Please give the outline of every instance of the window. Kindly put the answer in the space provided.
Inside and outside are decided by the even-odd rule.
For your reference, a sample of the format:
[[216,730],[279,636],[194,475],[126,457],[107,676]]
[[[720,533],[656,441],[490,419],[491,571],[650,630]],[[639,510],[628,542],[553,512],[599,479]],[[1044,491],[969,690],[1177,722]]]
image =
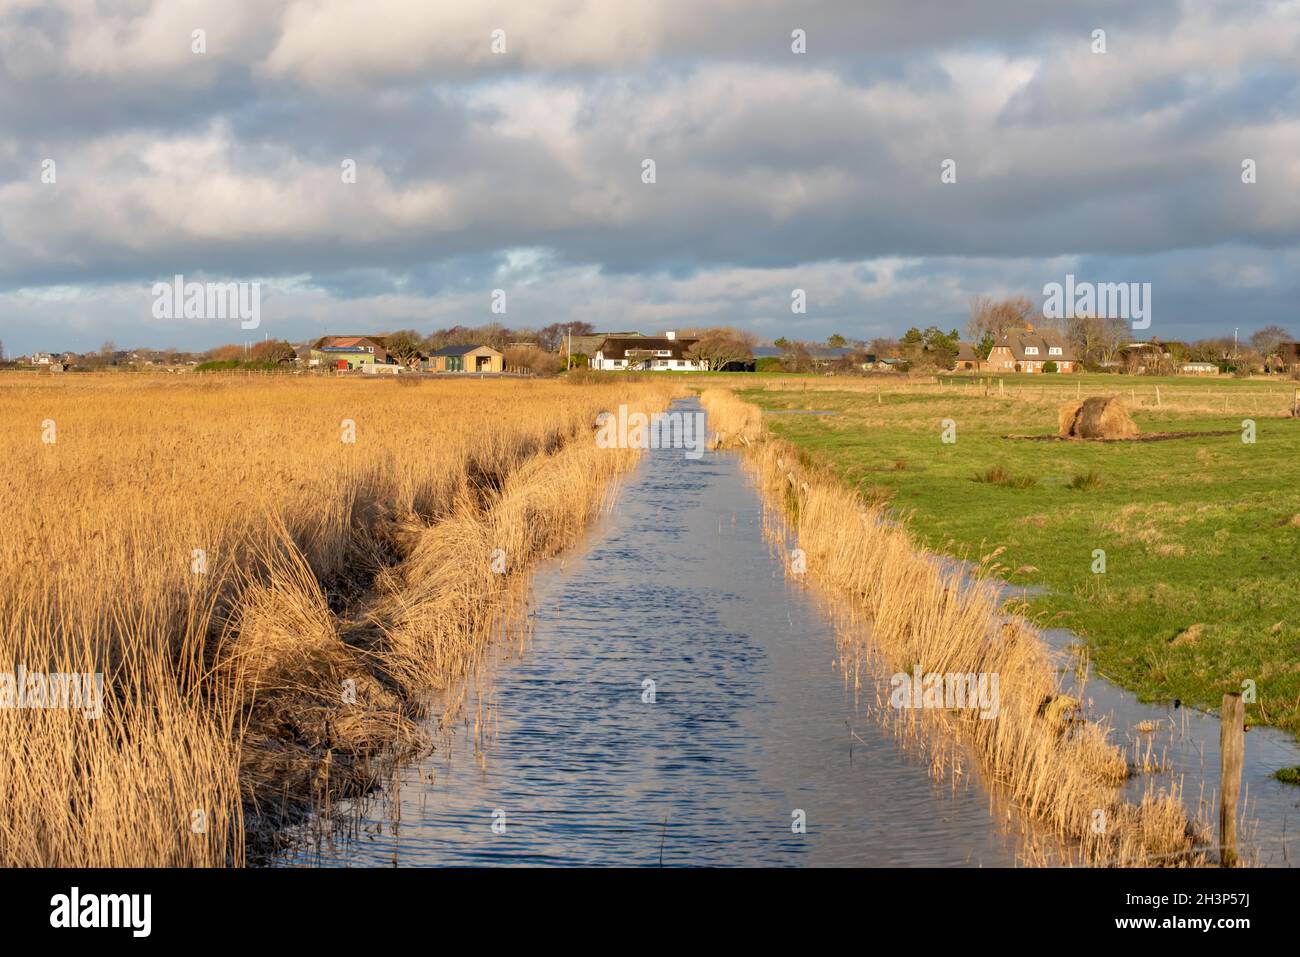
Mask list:
[[1062,349],[1059,347],[1049,347],[1049,355],[1062,355]]
[[449,371],[456,372],[463,371],[463,358],[458,356],[450,356],[446,358],[446,370]]
[[1026,346],[1025,351],[1026,355],[1038,355],[1038,350],[1037,346]]

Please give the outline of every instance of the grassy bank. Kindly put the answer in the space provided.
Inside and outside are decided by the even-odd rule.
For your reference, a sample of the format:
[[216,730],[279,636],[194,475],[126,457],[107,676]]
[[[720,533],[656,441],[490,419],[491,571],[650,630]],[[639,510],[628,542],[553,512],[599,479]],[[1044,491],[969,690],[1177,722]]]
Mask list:
[[[1003,578],[1046,591],[1028,594],[1029,609],[1042,624],[1068,627],[1087,639],[1094,662],[1103,673],[1148,699],[1175,699],[1216,708],[1222,694],[1255,681],[1258,699],[1248,706],[1248,720],[1300,732],[1300,497],[1293,470],[1300,455],[1300,420],[1285,417],[1294,397],[1294,382],[1042,376],[1006,378],[1001,395],[997,383],[955,378],[938,385],[911,386],[824,380],[810,388],[795,381],[740,393],[764,408],[767,427],[822,462],[861,495],[904,517],[926,548],[976,560],[995,553]],[[1135,443],[1038,442],[1007,436],[1055,433],[1057,405],[1079,393],[1124,395],[1143,432],[1228,432],[1224,435]],[[1245,418],[1255,420],[1256,442],[1241,441]],[[955,425],[955,443],[941,442],[945,419]],[[820,410],[830,415],[772,414],[787,410]],[[1097,549],[1105,552],[1105,573],[1095,573]]]
[[0,672],[104,673],[106,688],[100,718],[65,708],[4,708],[0,717],[0,864],[7,866],[219,866],[242,863],[306,808],[374,785],[402,752],[423,746],[417,723],[432,696],[466,673],[530,565],[573,542],[635,453],[595,447],[595,415],[622,403],[652,411],[667,403],[671,387],[661,383],[399,382],[269,379],[94,379],[22,379],[0,384],[0,453],[9,465],[0,498],[10,528],[0,542]]

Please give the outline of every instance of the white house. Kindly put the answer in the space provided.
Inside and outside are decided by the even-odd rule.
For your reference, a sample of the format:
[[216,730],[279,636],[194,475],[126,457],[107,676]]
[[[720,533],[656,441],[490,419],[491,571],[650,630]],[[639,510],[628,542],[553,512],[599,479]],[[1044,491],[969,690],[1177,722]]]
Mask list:
[[671,331],[660,337],[606,337],[589,357],[590,368],[597,370],[636,371],[707,371],[707,363],[687,355],[691,346],[698,342],[697,338],[679,338]]

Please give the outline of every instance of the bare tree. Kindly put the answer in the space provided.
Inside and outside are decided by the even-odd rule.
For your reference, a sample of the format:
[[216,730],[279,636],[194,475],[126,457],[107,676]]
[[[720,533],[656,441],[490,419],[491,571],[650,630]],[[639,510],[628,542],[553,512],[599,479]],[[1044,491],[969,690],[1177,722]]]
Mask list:
[[1129,328],[1123,320],[1115,317],[1099,319],[1097,342],[1098,357],[1101,361],[1109,363],[1115,361],[1118,352],[1129,334]]
[[868,346],[869,352],[879,358],[898,358],[901,354],[899,340],[889,337],[876,337],[871,340]]
[[564,357],[535,346],[508,346],[504,354],[505,362],[508,369],[525,369],[539,375],[553,375],[563,367]]
[[710,370],[719,370],[731,363],[743,363],[751,360],[753,347],[757,338],[751,333],[729,328],[707,329],[700,334],[700,338],[687,349],[685,354],[689,358],[704,362]]
[[790,372],[805,372],[813,369],[813,364],[811,354],[806,344],[799,341],[791,341],[785,340],[781,346],[782,352],[780,360],[783,371]]
[[1022,295],[996,301],[986,296],[976,296],[971,300],[966,332],[971,339],[979,339],[986,331],[998,340],[1007,329],[1022,328],[1032,323],[1039,314],[1039,308],[1027,297]]
[[1076,350],[1079,361],[1086,363],[1113,362],[1117,352],[1127,335],[1128,329],[1124,321],[1116,318],[1103,318],[1089,315],[1074,317],[1066,321],[1064,333]]
[[1289,331],[1277,325],[1270,325],[1256,331],[1250,338],[1250,344],[1258,353],[1266,358],[1275,354],[1282,343],[1292,341],[1292,337]]
[[257,361],[276,364],[281,364],[291,362],[296,353],[291,344],[286,341],[278,340],[266,340],[255,345],[251,352],[251,358]]
[[570,334],[577,336],[594,334],[596,330],[589,322],[572,322],[570,323],[553,323],[538,330],[537,337],[539,347],[546,351],[555,352],[563,351],[566,337]]
[[422,338],[419,333],[413,330],[399,330],[384,337],[384,344],[387,351],[396,358],[403,365],[412,365],[418,360],[422,347]]
[[1197,361],[1220,363],[1230,357],[1233,351],[1231,339],[1224,337],[1203,339],[1191,344],[1190,357]]

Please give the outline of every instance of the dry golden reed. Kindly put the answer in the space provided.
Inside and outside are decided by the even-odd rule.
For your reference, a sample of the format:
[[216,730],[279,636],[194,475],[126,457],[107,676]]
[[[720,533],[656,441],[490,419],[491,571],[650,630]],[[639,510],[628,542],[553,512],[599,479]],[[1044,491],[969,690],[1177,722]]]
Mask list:
[[416,722],[435,693],[463,673],[488,637],[506,595],[531,564],[573,542],[636,452],[595,448],[594,417],[623,403],[650,412],[666,406],[673,386],[641,381],[579,386],[550,381],[435,381],[418,383],[326,378],[81,377],[56,379],[15,375],[0,382],[0,502],[9,526],[0,541],[0,671],[103,672],[107,686],[101,719],[66,710],[0,710],[0,864],[7,866],[228,866],[272,846],[280,828],[316,799],[365,790],[403,749],[423,746]]
[[922,551],[906,528],[832,477],[809,464],[795,447],[764,432],[757,409],[724,390],[707,390],[702,396],[713,431],[731,437],[742,448],[765,498],[785,516],[804,553],[808,577],[867,616],[871,628],[861,636],[899,672],[998,675],[1001,705],[995,718],[983,720],[975,710],[936,711],[926,716],[965,742],[988,778],[1029,818],[1075,847],[1078,860],[1093,864],[1179,864],[1199,861],[1193,828],[1177,794],[1150,794],[1137,806],[1122,799],[1118,791],[1128,772],[1124,751],[1109,742],[1107,728],[1071,715],[1041,636],[1027,621],[1002,611],[995,584],[968,576]]

